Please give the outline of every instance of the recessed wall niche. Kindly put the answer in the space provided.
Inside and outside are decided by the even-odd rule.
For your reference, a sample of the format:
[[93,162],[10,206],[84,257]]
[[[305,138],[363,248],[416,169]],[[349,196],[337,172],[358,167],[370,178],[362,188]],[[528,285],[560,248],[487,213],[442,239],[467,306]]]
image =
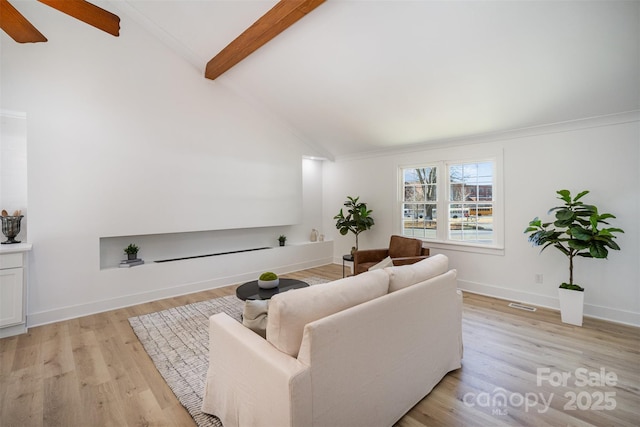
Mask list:
[[124,248],[132,242],[140,248],[138,257],[144,260],[146,265],[161,262],[171,262],[194,258],[223,255],[235,252],[266,250],[278,246],[278,235],[288,233],[289,227],[269,227],[175,233],[105,237],[100,237],[100,269],[117,268],[121,260],[125,259]]

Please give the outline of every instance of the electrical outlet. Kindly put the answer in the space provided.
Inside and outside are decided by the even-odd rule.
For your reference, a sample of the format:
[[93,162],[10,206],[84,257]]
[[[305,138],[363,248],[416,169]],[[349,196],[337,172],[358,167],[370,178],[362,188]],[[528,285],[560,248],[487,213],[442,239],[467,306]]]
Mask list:
[[538,284],[542,284],[543,282],[543,274],[539,273],[535,274],[535,283]]

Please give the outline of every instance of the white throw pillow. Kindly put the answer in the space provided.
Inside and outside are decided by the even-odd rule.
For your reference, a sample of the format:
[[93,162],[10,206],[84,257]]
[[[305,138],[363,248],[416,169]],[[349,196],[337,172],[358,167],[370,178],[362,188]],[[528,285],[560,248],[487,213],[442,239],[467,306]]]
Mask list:
[[243,325],[265,338],[266,334],[267,319],[269,300],[246,300],[243,312]]
[[370,271],[379,269],[383,269],[387,267],[393,266],[393,262],[391,258],[389,256],[384,259],[378,263],[372,266],[368,269]]
[[389,275],[389,291],[390,293],[445,273],[448,271],[448,257],[442,254],[439,254],[429,257],[414,264],[384,268]]

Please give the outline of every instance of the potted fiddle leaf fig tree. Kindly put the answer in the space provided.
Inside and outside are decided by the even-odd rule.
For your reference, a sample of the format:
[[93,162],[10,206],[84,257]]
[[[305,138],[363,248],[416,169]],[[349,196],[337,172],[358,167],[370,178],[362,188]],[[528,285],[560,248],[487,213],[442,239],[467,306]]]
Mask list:
[[359,201],[359,197],[355,197],[355,198],[348,196],[344,205],[347,209],[347,215],[344,214],[343,209],[340,209],[339,213],[332,219],[336,219],[336,227],[339,231],[341,235],[345,235],[350,232],[355,233],[355,245],[352,249],[352,253],[358,249],[358,235],[362,232],[371,228],[374,224],[374,220],[371,216],[372,210],[367,209],[367,204]]
[[569,190],[558,190],[558,198],[565,204],[549,209],[548,214],[555,212],[555,221],[543,223],[538,217],[534,218],[524,232],[529,233],[528,240],[535,246],[542,246],[541,252],[550,247],[554,247],[567,257],[569,264],[569,282],[560,284],[559,294],[562,322],[582,326],[584,292],[584,288],[573,281],[574,258],[577,256],[587,258],[595,258],[606,259],[610,250],[621,250],[616,242],[614,233],[624,233],[623,229],[612,227],[602,227],[609,224],[606,220],[617,217],[609,213],[600,213],[596,206],[584,204],[580,199],[590,192],[583,191],[572,197]]

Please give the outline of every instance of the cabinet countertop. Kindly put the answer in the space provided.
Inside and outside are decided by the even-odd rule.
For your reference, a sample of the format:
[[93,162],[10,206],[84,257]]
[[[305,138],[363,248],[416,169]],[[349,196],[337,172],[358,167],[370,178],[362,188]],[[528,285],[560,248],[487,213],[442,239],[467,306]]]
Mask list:
[[21,252],[27,252],[31,250],[33,245],[30,243],[14,243],[12,244],[0,244],[0,255],[5,254]]

